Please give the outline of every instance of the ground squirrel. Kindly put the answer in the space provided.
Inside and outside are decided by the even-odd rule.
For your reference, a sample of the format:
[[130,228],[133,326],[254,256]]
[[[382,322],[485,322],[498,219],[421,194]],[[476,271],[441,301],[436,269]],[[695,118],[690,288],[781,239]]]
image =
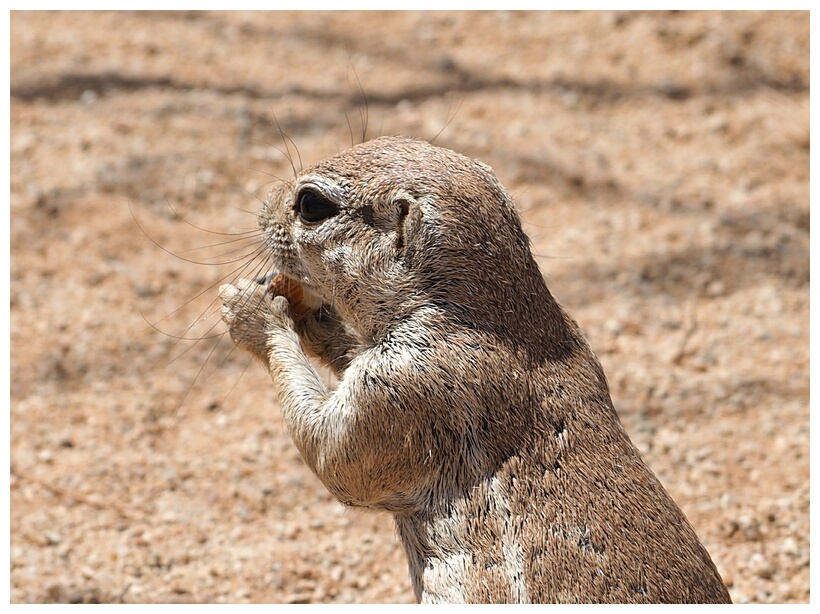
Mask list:
[[[577,325],[552,297],[536,264],[513,201],[486,164],[412,138],[384,137],[360,144],[308,168],[267,196],[259,216],[265,248],[279,277],[272,283],[244,280],[222,287],[223,317],[235,342],[258,358],[270,372],[290,434],[308,466],[343,504],[392,512],[407,555],[416,598],[422,602],[724,602],[731,600],[716,568],[686,518],[645,463],[618,420],[602,368]],[[335,391],[326,387],[307,355],[329,365],[340,378]]]

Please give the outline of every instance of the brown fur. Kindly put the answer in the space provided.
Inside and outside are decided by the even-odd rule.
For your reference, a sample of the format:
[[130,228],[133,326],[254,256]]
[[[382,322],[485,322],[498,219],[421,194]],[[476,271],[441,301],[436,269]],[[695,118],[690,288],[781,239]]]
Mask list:
[[[416,597],[423,602],[729,602],[729,595],[712,561],[684,515],[650,471],[622,427],[612,404],[604,372],[578,327],[552,297],[533,258],[513,202],[487,165],[417,140],[387,136],[355,147],[305,170],[266,201],[259,219],[274,268],[301,286],[310,309],[292,312],[285,297],[271,297],[263,286],[249,281],[223,288],[224,314],[234,340],[268,366],[291,434],[306,463],[341,503],[391,512],[408,556]],[[295,199],[306,184],[336,205],[337,214],[317,224],[306,224],[297,216]],[[337,390],[329,391],[307,358],[306,351],[332,367],[341,379]]]

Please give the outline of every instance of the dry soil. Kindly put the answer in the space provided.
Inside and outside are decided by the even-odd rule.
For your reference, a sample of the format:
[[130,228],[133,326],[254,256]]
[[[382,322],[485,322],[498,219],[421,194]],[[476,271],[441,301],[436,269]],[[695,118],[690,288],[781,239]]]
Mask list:
[[231,347],[214,306],[219,282],[232,277],[253,247],[237,233],[253,229],[259,200],[279,178],[363,139],[386,133],[428,138],[490,164],[519,204],[550,289],[582,325],[608,373],[614,400],[626,428],[707,545],[736,602],[809,602],[809,13],[98,13],[14,12],[11,16],[11,260],[10,569],[12,602],[412,602],[404,558],[388,517],[344,510],[305,468],[285,431],[272,388],[260,369]]

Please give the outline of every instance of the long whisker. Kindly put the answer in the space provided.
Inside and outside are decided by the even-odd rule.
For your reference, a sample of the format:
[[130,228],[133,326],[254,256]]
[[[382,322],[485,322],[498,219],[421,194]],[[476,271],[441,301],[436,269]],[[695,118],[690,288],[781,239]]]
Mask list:
[[[246,247],[250,245],[258,243],[260,234],[258,229],[242,234],[246,235],[238,238],[227,241],[190,248],[176,253],[182,254],[228,246],[234,243],[242,243],[245,244],[221,255],[222,257],[237,253],[241,247]],[[226,263],[223,261],[218,261],[211,264],[221,264]]]
[[[272,178],[284,184],[288,184],[288,181],[269,171],[261,169],[255,167],[251,167],[251,170],[267,176]],[[258,142],[274,148],[283,153],[276,145],[259,140]],[[261,199],[257,196],[251,192],[242,188],[249,194],[250,194],[264,203],[264,199]]]
[[[217,406],[221,406],[220,407],[224,405],[228,398],[233,392],[237,387],[253,361],[253,357],[248,357],[245,365],[242,371],[234,384],[224,396]],[[227,355],[231,356],[232,351]]]
[[[159,320],[155,323],[161,322],[176,314],[205,294],[213,290],[215,287],[228,279],[234,279],[251,265],[262,255],[264,263],[268,261],[268,256],[264,245],[260,244],[255,254],[241,266],[230,271],[198,293],[193,297]],[[215,300],[211,304],[211,306],[217,301]],[[264,267],[260,267],[262,270]]]
[[[303,169],[303,165],[300,153],[295,143],[282,129],[279,121],[275,113],[272,112],[275,124],[285,146],[287,151],[287,156],[291,164],[291,167],[294,175],[296,175]],[[294,147],[299,161],[299,170],[297,170],[290,152],[289,142]]]
[[452,108],[452,94],[449,100],[447,114],[445,118],[445,123],[436,135],[433,136],[429,141],[432,145],[438,137],[442,135],[458,114],[464,102],[465,98],[465,94],[463,92],[458,106],[451,116],[450,112]]
[[224,333],[216,340],[205,359],[200,366],[190,384],[187,388],[174,414],[175,419],[179,416],[179,412],[191,392],[203,373],[206,366],[215,352],[224,337]]
[[216,231],[199,226],[193,223],[180,213],[171,205],[170,201],[166,197],[166,205],[172,212],[176,218],[191,227],[209,234],[223,236],[234,236],[241,233]]
[[157,241],[149,234],[147,232],[139,222],[134,212],[130,202],[128,204],[132,217],[132,218],[139,229],[153,244],[166,253],[186,262],[199,265],[210,265],[213,263],[199,261],[184,257],[166,248]]
[[[178,335],[171,335],[162,331],[153,325],[149,323],[151,327],[165,335],[175,339],[175,346],[183,340],[195,341],[192,345],[188,347],[175,357],[169,361],[169,365],[181,358],[191,350],[200,341],[206,339],[217,339],[217,345],[227,330],[214,335],[209,335],[219,324],[222,320],[218,320],[210,326],[208,330],[204,335],[200,335],[196,337],[189,337],[185,336],[199,323],[216,314],[213,312],[206,316],[205,314],[212,309],[216,308],[217,301],[215,298],[206,308],[199,317]],[[259,273],[266,270],[267,257],[256,268],[254,277],[257,277]],[[209,354],[196,376],[195,381],[200,375],[204,368],[204,364],[210,361],[214,349]],[[254,261],[250,261],[246,266],[240,268],[239,271],[246,270]],[[236,348],[232,348],[228,355],[229,357]],[[212,289],[216,284],[213,284],[209,287]]]
[[[365,90],[353,63],[350,61],[349,66],[355,77],[359,92],[364,105],[364,107],[359,104],[357,104],[360,118],[360,123],[362,130],[360,143],[363,143],[367,141],[367,137],[369,114],[369,104]],[[352,95],[352,85],[351,87],[348,71],[348,86]]]

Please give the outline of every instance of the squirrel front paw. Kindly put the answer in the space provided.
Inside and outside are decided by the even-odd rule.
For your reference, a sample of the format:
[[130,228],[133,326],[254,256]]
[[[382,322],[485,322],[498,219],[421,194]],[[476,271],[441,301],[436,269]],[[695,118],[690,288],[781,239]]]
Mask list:
[[220,297],[223,302],[221,311],[223,320],[228,326],[231,338],[239,347],[249,352],[267,366],[268,362],[270,333],[283,328],[293,330],[293,323],[288,302],[284,297],[271,297],[266,286],[251,280],[241,279],[234,284],[226,284],[220,287]]
[[263,363],[267,363],[267,343],[266,328],[271,300],[264,287],[257,283],[246,279],[239,279],[235,285],[227,284],[220,287],[220,297],[223,302],[222,311],[222,319],[228,326],[231,338],[238,346],[249,352]]

